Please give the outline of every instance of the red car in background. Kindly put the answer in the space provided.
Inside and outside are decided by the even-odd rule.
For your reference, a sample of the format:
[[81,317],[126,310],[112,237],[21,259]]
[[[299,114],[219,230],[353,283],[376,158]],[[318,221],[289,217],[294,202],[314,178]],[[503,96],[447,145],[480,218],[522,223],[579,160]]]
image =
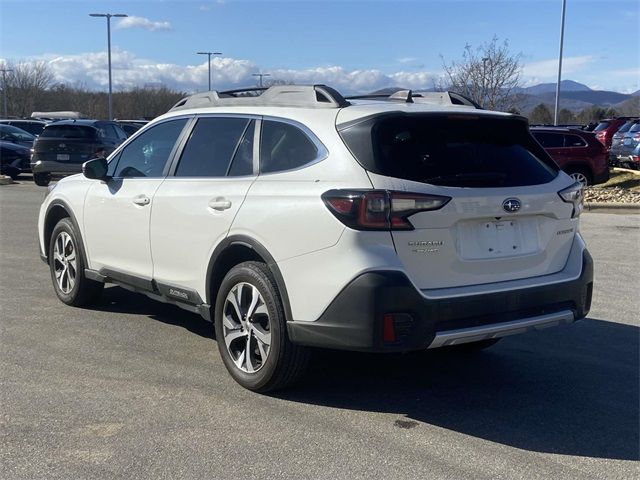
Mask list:
[[593,131],[598,139],[608,150],[611,146],[613,137],[620,127],[630,120],[635,119],[631,117],[617,117],[619,118],[605,119],[601,120],[597,127]]
[[531,132],[534,137],[560,167],[564,171],[585,186],[603,183],[609,180],[609,169],[606,148],[596,137],[595,133],[570,128],[532,127]]

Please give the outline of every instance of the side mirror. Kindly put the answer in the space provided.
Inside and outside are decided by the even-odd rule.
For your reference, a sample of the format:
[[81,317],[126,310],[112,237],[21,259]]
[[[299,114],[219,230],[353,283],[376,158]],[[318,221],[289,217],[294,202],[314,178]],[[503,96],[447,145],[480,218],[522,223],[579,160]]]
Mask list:
[[85,177],[91,179],[104,180],[108,180],[107,172],[108,170],[108,165],[106,159],[102,158],[96,158],[90,160],[86,162],[82,165],[82,170]]

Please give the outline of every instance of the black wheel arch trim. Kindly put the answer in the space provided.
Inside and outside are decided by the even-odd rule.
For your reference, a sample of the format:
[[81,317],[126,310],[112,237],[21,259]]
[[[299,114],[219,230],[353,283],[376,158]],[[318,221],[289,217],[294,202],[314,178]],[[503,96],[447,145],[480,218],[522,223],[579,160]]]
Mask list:
[[[80,242],[82,245],[82,249],[84,265],[88,266],[86,255],[86,251],[87,251],[83,236],[75,215],[71,207],[64,200],[58,199],[54,199],[48,206],[45,215],[44,225],[45,229],[43,233],[46,234],[46,227],[47,221],[52,210],[56,207],[63,208],[67,213],[73,225]],[[49,245],[43,245],[44,255],[40,254],[41,257],[48,265],[49,261],[48,257],[49,251]]]
[[213,307],[216,304],[213,302],[212,281],[214,270],[218,262],[227,248],[236,245],[240,245],[252,250],[264,260],[273,275],[276,282],[283,305],[286,322],[292,322],[292,316],[289,299],[284,279],[278,266],[275,260],[266,247],[251,237],[244,235],[232,235],[225,238],[214,250],[208,264],[206,276],[206,303]]

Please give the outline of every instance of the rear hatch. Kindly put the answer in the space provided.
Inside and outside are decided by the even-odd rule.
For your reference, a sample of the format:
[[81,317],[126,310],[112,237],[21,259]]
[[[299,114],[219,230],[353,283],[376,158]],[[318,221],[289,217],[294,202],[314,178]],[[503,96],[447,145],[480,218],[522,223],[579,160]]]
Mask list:
[[451,198],[441,209],[415,213],[408,218],[413,230],[390,230],[397,253],[407,273],[419,289],[430,289],[466,286],[506,281],[560,272],[566,263],[577,227],[573,204],[564,202],[557,193],[572,184],[529,133],[526,121],[518,117],[481,114],[415,114],[397,113],[373,118],[338,129],[343,139],[361,165],[368,170],[374,189],[441,196]]
[[93,127],[85,125],[57,125],[53,124],[47,126],[42,132],[35,143],[34,148],[34,156],[33,161],[53,161],[65,163],[83,163],[90,159],[100,146],[97,129]]

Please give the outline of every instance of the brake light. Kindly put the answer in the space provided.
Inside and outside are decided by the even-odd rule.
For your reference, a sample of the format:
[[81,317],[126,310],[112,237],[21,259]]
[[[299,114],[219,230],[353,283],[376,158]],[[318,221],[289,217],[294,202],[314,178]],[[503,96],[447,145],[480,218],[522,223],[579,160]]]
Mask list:
[[573,204],[572,218],[578,217],[582,211],[583,207],[583,186],[578,181],[572,185],[558,192],[558,194],[564,202]]
[[451,199],[450,197],[383,190],[329,190],[322,195],[322,199],[332,214],[348,227],[358,230],[414,230],[413,226],[407,218],[419,212],[438,210],[448,203]]

